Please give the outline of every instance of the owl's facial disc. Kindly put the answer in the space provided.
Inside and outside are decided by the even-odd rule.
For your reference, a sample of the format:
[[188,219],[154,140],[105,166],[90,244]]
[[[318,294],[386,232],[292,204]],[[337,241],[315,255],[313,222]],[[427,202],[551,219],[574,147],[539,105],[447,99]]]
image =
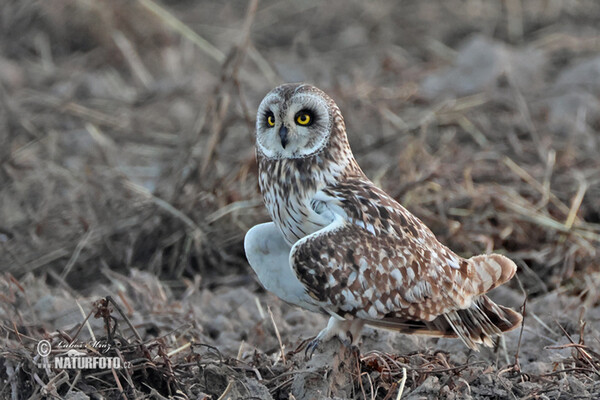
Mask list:
[[256,124],[257,140],[257,145],[261,152],[268,158],[278,159],[287,158],[303,158],[314,154],[323,149],[329,139],[332,125],[332,117],[329,106],[326,100],[314,93],[307,93],[296,90],[291,93],[279,93],[276,88],[264,98],[259,107]]

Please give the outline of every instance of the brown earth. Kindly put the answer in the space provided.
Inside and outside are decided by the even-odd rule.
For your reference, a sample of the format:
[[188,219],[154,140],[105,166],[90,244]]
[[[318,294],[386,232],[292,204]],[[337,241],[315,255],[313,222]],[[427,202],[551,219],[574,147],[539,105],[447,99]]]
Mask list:
[[[166,0],[160,3],[148,0],[5,0],[0,6],[0,318],[0,398],[93,398],[296,399],[329,397],[367,399],[423,398],[526,399],[600,398],[600,5],[594,0],[517,1],[278,1],[238,2]],[[474,353],[455,340],[412,337],[365,328],[358,352],[331,340],[306,361],[303,345],[325,325],[327,318],[286,305],[261,288],[243,256],[243,236],[252,225],[268,220],[257,189],[253,144],[254,113],[263,95],[278,83],[307,81],[330,93],[343,111],[353,149],[365,173],[431,227],[440,240],[464,257],[492,251],[507,255],[519,265],[518,277],[491,294],[495,300],[525,312],[524,329],[509,333],[497,348]],[[123,369],[61,370],[44,365],[36,347],[43,338],[52,344],[51,361],[72,346],[98,340],[110,344],[107,354],[129,364]],[[93,356],[99,349],[89,346],[78,351]]]

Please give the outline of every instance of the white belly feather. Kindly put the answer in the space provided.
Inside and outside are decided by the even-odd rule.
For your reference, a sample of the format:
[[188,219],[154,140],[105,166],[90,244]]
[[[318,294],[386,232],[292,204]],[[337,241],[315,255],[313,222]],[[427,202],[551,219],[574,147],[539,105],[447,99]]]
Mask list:
[[275,294],[286,302],[317,312],[319,308],[314,305],[314,301],[306,292],[305,288],[298,279],[291,267],[289,257],[291,247],[284,238],[274,222],[256,225],[246,233],[244,244],[247,259],[256,273],[261,284],[269,291]]

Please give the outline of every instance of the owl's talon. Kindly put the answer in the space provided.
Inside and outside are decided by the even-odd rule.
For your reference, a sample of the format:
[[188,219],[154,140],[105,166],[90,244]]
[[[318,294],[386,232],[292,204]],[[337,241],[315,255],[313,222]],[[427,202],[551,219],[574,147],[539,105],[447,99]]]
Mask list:
[[311,340],[308,344],[305,351],[305,359],[310,360],[318,346],[321,344],[321,340],[318,338],[314,338],[316,339]]

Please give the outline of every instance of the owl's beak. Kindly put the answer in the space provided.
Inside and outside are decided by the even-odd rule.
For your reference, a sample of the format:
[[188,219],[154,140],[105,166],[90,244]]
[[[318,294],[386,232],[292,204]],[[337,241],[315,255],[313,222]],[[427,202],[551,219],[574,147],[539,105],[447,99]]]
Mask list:
[[283,125],[280,127],[279,134],[281,141],[282,147],[285,148],[288,142],[288,128],[284,125]]

